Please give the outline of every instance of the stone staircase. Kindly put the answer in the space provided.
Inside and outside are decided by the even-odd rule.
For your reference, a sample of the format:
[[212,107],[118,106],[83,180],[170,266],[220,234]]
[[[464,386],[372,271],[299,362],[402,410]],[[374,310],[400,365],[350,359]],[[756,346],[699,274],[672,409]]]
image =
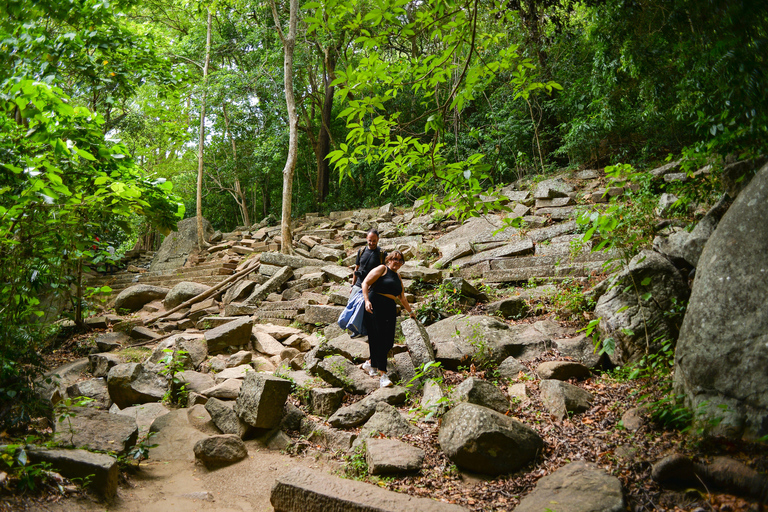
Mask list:
[[218,284],[234,273],[239,261],[233,258],[224,258],[216,260],[207,261],[194,266],[164,271],[151,271],[139,273],[122,270],[110,275],[94,274],[86,276],[85,285],[89,287],[96,287],[109,286],[112,290],[108,297],[108,302],[113,300],[120,292],[129,287],[138,284],[143,284],[171,288],[181,282],[190,281],[211,286]]

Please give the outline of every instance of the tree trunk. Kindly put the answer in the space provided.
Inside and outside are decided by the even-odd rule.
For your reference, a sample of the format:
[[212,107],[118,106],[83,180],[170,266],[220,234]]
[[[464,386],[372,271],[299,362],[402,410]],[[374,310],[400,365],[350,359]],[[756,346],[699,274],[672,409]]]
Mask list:
[[292,245],[291,221],[292,203],[292,186],[298,151],[298,118],[296,112],[296,106],[293,89],[293,59],[297,32],[298,0],[290,0],[289,30],[286,36],[282,31],[274,0],[272,0],[271,5],[274,19],[284,47],[284,79],[285,93],[289,122],[289,147],[287,160],[283,172],[282,210],[281,223],[281,252],[285,254],[293,254]]
[[325,72],[323,77],[325,92],[324,101],[321,113],[321,124],[318,137],[316,150],[317,170],[317,184],[316,188],[318,199],[318,204],[322,203],[329,194],[330,163],[326,158],[330,150],[330,127],[333,103],[334,92],[334,88],[331,84],[334,78],[335,65],[336,63],[332,48],[326,49],[325,64]]
[[207,244],[204,238],[202,207],[202,191],[204,160],[204,148],[205,126],[208,71],[210,58],[212,14],[209,8],[207,22],[207,36],[205,61],[203,69],[203,93],[201,105],[199,136],[198,161],[197,193],[196,198],[196,209],[197,229],[198,247],[201,251]]
[[240,209],[244,224],[244,225],[249,227],[251,223],[249,218],[249,214],[247,206],[247,199],[242,189],[237,172],[237,155],[236,144],[230,128],[229,120],[226,109],[226,102],[222,102],[222,106],[225,123],[225,128],[229,136],[232,148],[233,159],[235,167],[234,172],[235,172],[234,179],[235,199]]

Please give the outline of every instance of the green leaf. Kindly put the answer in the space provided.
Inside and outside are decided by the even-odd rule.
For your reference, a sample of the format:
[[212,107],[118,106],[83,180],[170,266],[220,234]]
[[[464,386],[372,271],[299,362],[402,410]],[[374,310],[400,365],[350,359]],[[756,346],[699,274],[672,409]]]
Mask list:
[[96,159],[92,154],[87,151],[84,150],[76,147],[74,147],[75,152],[81,157],[91,161],[95,161]]

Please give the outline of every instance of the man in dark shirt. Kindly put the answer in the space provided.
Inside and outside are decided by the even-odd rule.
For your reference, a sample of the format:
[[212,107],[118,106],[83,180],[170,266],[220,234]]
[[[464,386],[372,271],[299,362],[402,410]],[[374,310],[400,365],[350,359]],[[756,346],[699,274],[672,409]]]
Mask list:
[[[348,304],[358,294],[362,294],[362,284],[365,278],[371,270],[383,264],[387,254],[378,247],[379,235],[377,230],[371,228],[366,237],[367,243],[366,247],[358,252],[354,269],[352,280],[352,288]],[[352,337],[356,337],[360,334],[353,334]]]
[[[373,269],[384,263],[387,253],[378,247],[379,235],[377,229],[371,229],[367,234],[366,238],[367,242],[367,246],[358,252],[354,269],[352,281],[353,288],[361,288],[363,281],[369,272]],[[358,291],[353,289],[352,294]]]

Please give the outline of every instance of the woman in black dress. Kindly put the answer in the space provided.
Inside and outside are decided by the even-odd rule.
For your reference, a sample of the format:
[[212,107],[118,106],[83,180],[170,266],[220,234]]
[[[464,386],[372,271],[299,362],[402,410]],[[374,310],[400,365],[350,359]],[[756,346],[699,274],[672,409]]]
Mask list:
[[406,300],[402,280],[398,272],[404,262],[404,255],[399,251],[395,250],[388,254],[384,264],[377,267],[370,272],[363,282],[362,289],[365,305],[364,323],[368,333],[368,339],[371,358],[363,364],[362,368],[368,371],[371,376],[379,374],[381,387],[387,387],[393,385],[387,375],[387,355],[394,345],[396,321],[396,301],[397,299],[413,318],[414,314]]

